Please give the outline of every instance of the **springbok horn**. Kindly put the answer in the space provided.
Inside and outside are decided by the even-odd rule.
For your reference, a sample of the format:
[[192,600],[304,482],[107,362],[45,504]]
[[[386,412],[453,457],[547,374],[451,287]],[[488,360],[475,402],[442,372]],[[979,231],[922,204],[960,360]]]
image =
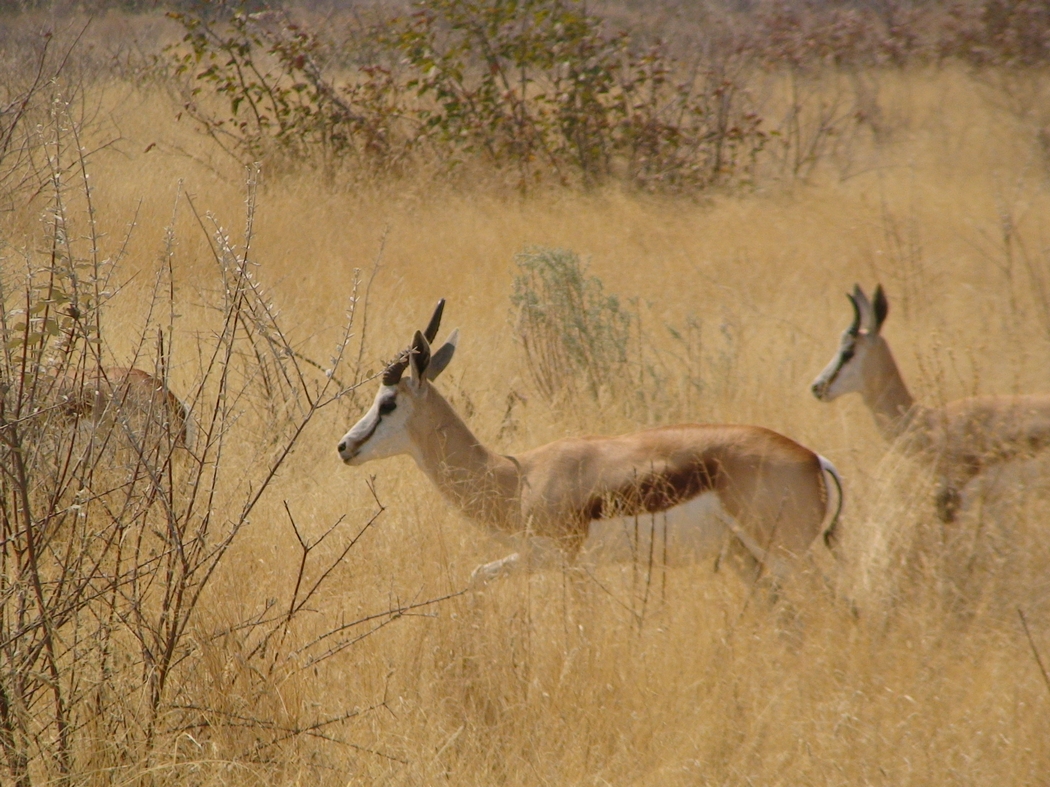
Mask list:
[[[393,386],[399,383],[404,372],[409,367],[409,358],[413,350],[410,348],[399,354],[398,358],[385,369],[382,375],[382,384],[388,386]],[[440,326],[445,301],[442,297],[438,302],[434,312],[426,329],[423,334],[429,344],[435,339]]]
[[399,383],[404,372],[407,368],[409,363],[407,351],[403,351],[384,371],[382,375],[382,384],[385,386],[394,386]]
[[860,307],[856,298],[853,294],[846,293],[854,309],[854,320],[848,329],[848,333],[854,336],[858,335],[861,322],[861,312]]
[[438,302],[434,312],[426,329],[423,334],[428,343],[433,343],[437,335],[439,328],[446,299],[442,298]]

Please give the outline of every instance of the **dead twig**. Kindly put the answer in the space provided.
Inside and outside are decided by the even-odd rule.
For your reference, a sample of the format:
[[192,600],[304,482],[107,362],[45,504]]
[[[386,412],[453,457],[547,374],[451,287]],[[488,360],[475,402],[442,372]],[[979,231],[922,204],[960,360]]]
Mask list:
[[1040,655],[1032,637],[1026,618],[1020,607],[1017,607],[1017,612],[1034,658],[1038,666],[1044,682],[1049,692],[1050,690],[1050,677]]

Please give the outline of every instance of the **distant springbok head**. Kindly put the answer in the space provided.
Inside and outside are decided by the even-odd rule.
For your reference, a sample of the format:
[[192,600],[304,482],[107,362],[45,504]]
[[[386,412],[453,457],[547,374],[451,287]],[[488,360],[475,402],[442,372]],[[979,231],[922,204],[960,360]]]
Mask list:
[[859,285],[855,285],[854,292],[847,295],[854,309],[853,323],[843,332],[838,351],[826,367],[812,384],[812,391],[818,400],[828,402],[844,394],[862,391],[870,378],[873,365],[885,365],[885,358],[890,352],[885,340],[878,334],[888,314],[888,302],[881,286],[877,286],[871,302]]
[[[410,433],[414,415],[429,393],[429,382],[435,379],[444,371],[454,354],[458,340],[458,330],[454,331],[446,342],[432,354],[430,345],[437,337],[445,301],[440,299],[425,331],[416,331],[412,343],[382,372],[382,383],[371,407],[359,421],[350,429],[338,444],[339,455],[347,465],[360,465],[369,461],[412,452]],[[406,378],[404,372],[411,370],[411,376]]]

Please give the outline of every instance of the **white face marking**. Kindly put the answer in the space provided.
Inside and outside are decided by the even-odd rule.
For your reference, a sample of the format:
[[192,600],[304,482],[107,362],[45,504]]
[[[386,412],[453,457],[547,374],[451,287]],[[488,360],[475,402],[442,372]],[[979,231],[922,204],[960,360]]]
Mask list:
[[338,446],[339,455],[346,464],[359,465],[373,460],[410,452],[411,443],[408,437],[406,426],[412,411],[412,401],[408,395],[399,395],[399,386],[381,386],[371,407],[365,414],[344,436]]
[[819,400],[828,402],[844,394],[863,390],[865,359],[871,344],[871,336],[866,332],[854,333],[847,329],[843,334],[838,352],[812,384],[811,389]]

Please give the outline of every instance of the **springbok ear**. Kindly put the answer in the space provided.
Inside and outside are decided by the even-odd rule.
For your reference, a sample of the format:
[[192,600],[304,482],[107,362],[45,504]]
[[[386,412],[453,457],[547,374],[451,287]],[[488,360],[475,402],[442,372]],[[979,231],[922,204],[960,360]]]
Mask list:
[[412,380],[420,385],[425,378],[426,372],[431,359],[430,346],[423,334],[417,330],[414,336],[410,351],[409,360],[412,372]]
[[888,302],[880,283],[876,288],[873,298],[874,322],[875,327],[873,332],[878,333],[888,314],[889,306]]
[[456,349],[459,338],[459,332],[457,327],[450,335],[447,341],[436,351],[432,355],[429,366],[427,370],[427,376],[429,380],[434,380],[442,373],[452,358]]

